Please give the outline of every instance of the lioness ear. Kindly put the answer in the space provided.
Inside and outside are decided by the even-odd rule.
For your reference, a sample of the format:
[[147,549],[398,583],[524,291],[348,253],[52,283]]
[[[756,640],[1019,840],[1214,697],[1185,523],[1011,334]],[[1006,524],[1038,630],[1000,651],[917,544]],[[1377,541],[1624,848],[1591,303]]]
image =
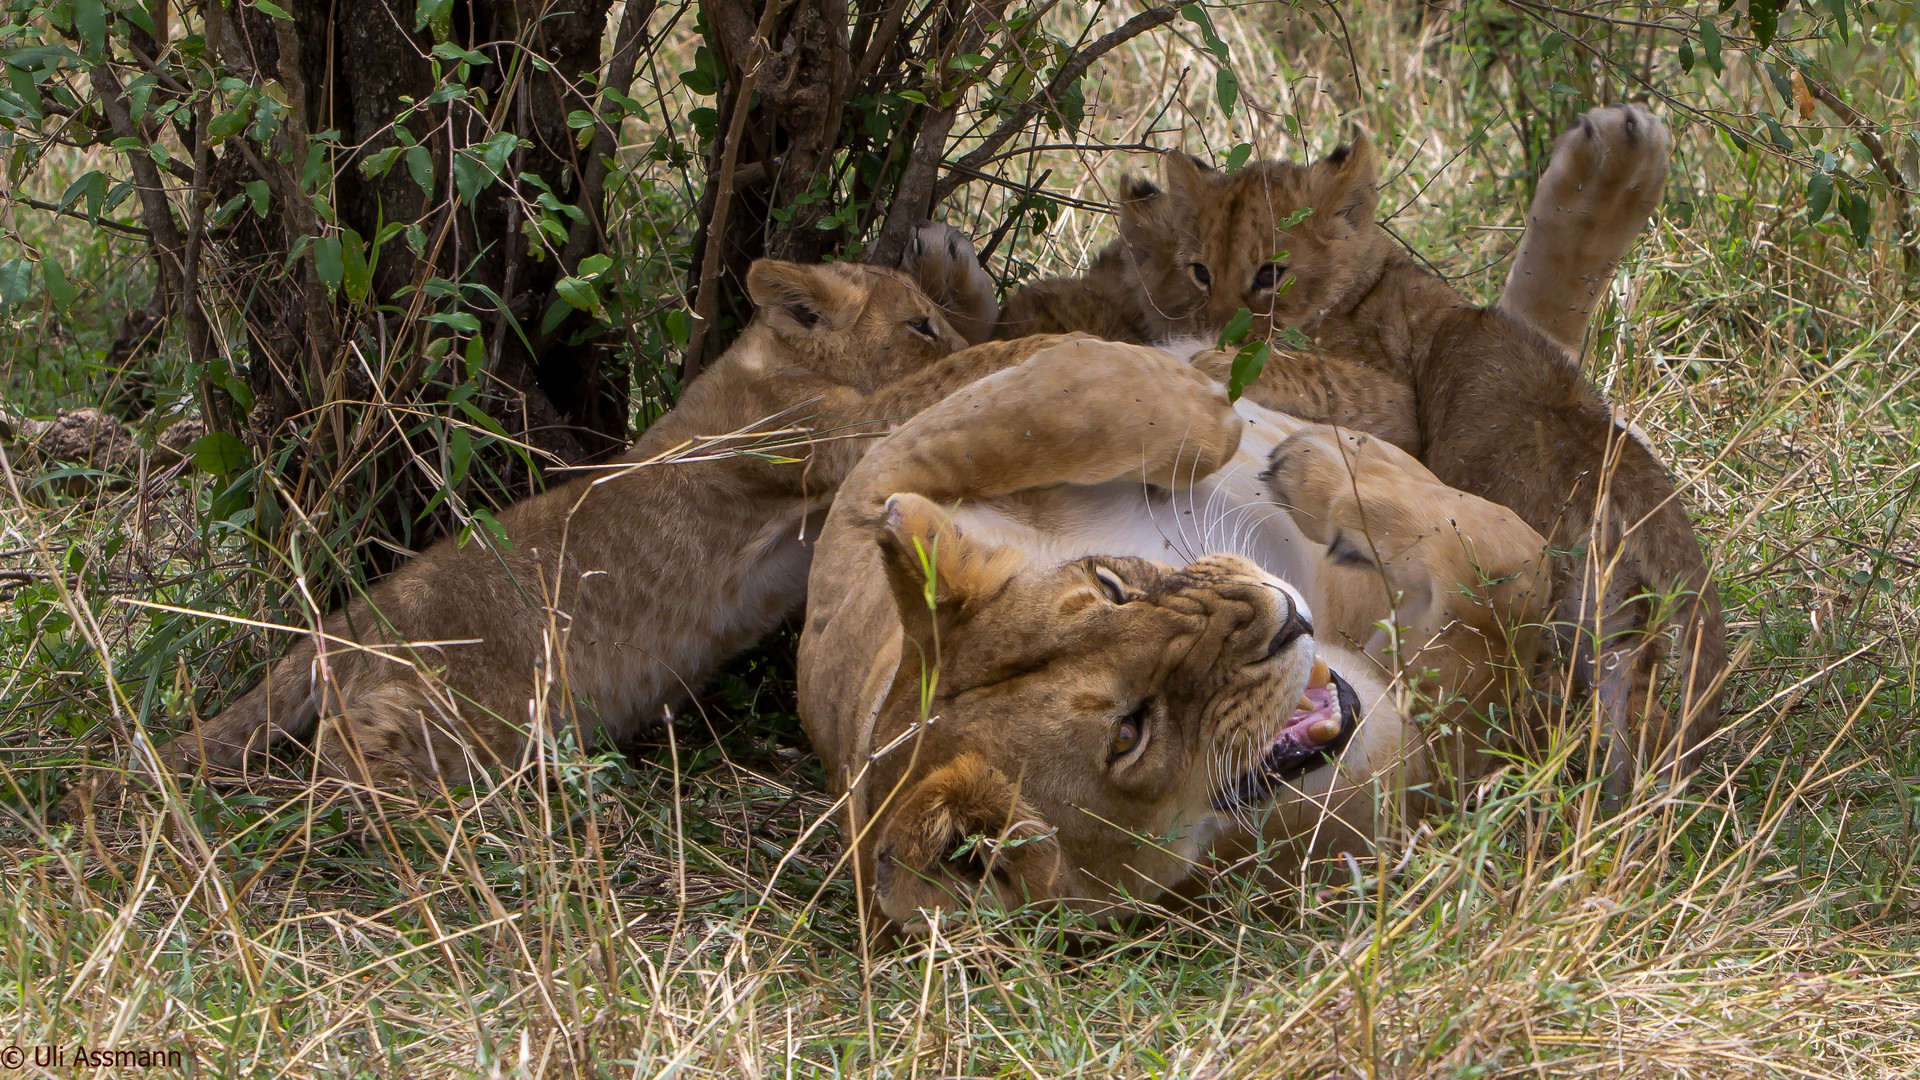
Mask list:
[[997,592],[1024,562],[1016,548],[982,544],[967,538],[953,522],[951,511],[917,494],[903,493],[888,497],[882,545],[890,580],[905,628],[917,640],[926,638],[935,618],[945,627],[964,617],[971,601]]
[[761,259],[753,263],[748,272],[748,291],[761,319],[783,337],[844,328],[857,317],[863,300],[859,291],[826,264],[810,266],[770,259]]
[[891,811],[879,832],[875,850],[875,896],[884,914],[909,932],[924,927],[920,912],[927,909],[957,907],[965,893],[984,885],[1005,905],[1054,896],[1060,865],[1060,849],[1053,830],[1020,796],[1016,785],[977,754],[965,752],[914,784]]
[[1349,145],[1336,148],[1325,158],[1309,167],[1309,185],[1314,213],[1312,221],[1327,225],[1338,222],[1357,230],[1373,223],[1378,204],[1377,185],[1378,167],[1375,146],[1369,135],[1360,130]]

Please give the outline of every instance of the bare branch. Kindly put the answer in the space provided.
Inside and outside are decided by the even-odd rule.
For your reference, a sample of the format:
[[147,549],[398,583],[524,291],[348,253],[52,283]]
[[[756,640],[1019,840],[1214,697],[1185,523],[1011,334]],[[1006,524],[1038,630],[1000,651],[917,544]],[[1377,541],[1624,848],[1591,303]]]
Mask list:
[[1058,100],[1098,59],[1141,34],[1171,22],[1178,12],[1177,6],[1168,4],[1148,9],[1079,51],[1059,69],[1044,91],[1031,97],[976,147],[961,159],[934,188],[930,206],[937,206],[970,177],[970,170],[977,170],[992,159],[1002,146],[1029,125],[1044,105]]

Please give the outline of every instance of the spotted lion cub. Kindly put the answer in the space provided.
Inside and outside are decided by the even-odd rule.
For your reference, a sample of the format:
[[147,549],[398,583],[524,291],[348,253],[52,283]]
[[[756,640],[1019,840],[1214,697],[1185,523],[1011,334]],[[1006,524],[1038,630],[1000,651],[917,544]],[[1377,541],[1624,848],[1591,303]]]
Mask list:
[[[1565,554],[1556,561],[1556,623],[1563,627],[1581,683],[1598,691],[1608,723],[1607,789],[1624,795],[1639,761],[1659,760],[1672,776],[1693,768],[1701,742],[1717,727],[1721,687],[1728,664],[1722,606],[1669,473],[1638,434],[1622,425],[1569,352],[1583,339],[1598,290],[1656,205],[1667,170],[1668,133],[1656,116],[1637,104],[1593,110],[1559,140],[1499,307],[1476,308],[1446,281],[1421,267],[1377,223],[1377,156],[1364,136],[1310,166],[1272,160],[1221,173],[1182,153],[1163,155],[1164,187],[1135,176],[1121,183],[1120,238],[1083,278],[1042,281],[1010,296],[994,328],[999,336],[1074,328],[1145,342],[1211,335],[1244,308],[1260,332],[1295,327],[1314,338],[1317,354],[1277,354],[1248,396],[1279,411],[1369,432],[1414,454],[1444,483],[1509,507]],[[1659,713],[1654,694],[1668,624],[1680,627],[1681,713],[1676,724]]]

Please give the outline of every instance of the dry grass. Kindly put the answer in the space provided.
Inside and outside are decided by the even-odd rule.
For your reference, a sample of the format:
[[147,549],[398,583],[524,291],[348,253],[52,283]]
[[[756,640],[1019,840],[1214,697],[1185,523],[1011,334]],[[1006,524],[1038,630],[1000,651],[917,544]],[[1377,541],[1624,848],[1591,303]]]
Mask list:
[[[0,498],[4,726],[0,726],[0,967],[7,1042],[185,1050],[211,1075],[309,1076],[1784,1077],[1920,1076],[1920,960],[1913,920],[1920,825],[1920,748],[1915,721],[1920,552],[1912,521],[1920,464],[1915,318],[1885,236],[1866,250],[1805,224],[1795,179],[1776,163],[1753,160],[1671,103],[1679,156],[1666,210],[1624,269],[1590,355],[1594,376],[1637,415],[1680,476],[1719,566],[1735,640],[1750,643],[1721,742],[1695,785],[1601,814],[1574,738],[1487,781],[1475,803],[1380,856],[1402,867],[1316,866],[1279,894],[1230,878],[1205,906],[1096,926],[1052,912],[943,918],[928,940],[877,952],[859,934],[819,773],[792,714],[790,634],[731,664],[715,692],[664,741],[619,756],[550,745],[548,762],[454,805],[293,782],[154,800],[79,836],[37,823],[80,736],[132,723],[161,737],[213,689],[243,685],[263,644],[228,623],[130,608],[127,597],[251,619],[266,592],[215,514],[217,483],[190,476],[140,489],[64,494],[15,475]],[[1106,64],[1081,142],[1291,153],[1330,146],[1342,120],[1362,118],[1392,152],[1386,205],[1407,241],[1483,298],[1497,289],[1527,190],[1513,76],[1461,36],[1385,7],[1321,33],[1302,6],[1214,12],[1259,113],[1220,118],[1199,41],[1142,40]],[[45,322],[19,324],[7,370],[27,408],[85,399],[90,374]],[[1069,207],[1045,230],[1015,230],[994,265],[1011,276],[1081,264],[1109,233],[1102,215]],[[1097,205],[1124,162],[1116,151],[1036,152],[1012,174]],[[1646,67],[1682,105],[1729,116],[1769,109],[1765,79],[1680,77],[1667,50]],[[1916,104],[1911,76],[1863,60],[1862,77],[1910,140]],[[44,224],[35,238],[105,275],[127,250]],[[952,216],[991,227],[1007,196],[971,191]],[[640,195],[670,201],[671,181],[635,167]]]

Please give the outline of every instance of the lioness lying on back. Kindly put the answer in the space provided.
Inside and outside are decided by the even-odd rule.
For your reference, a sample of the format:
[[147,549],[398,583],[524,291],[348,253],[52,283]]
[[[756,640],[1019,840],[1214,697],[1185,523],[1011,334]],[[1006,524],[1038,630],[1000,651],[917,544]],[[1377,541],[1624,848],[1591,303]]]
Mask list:
[[[1656,117],[1637,105],[1594,110],[1558,142],[1499,308],[1475,309],[1445,281],[1420,268],[1375,222],[1377,160],[1365,137],[1310,166],[1264,161],[1225,175],[1179,153],[1165,155],[1165,189],[1136,177],[1123,181],[1118,209],[1122,234],[1084,278],[1047,281],[1019,289],[991,321],[991,281],[949,270],[946,305],[1000,335],[1073,328],[1143,342],[1211,335],[1243,308],[1254,314],[1256,330],[1298,327],[1314,337],[1321,354],[1277,353],[1250,397],[1284,411],[1374,433],[1415,454],[1444,482],[1510,507],[1558,548],[1579,552],[1556,564],[1557,621],[1574,646],[1576,674],[1597,688],[1608,722],[1608,789],[1624,794],[1636,760],[1663,759],[1685,772],[1715,726],[1727,659],[1720,603],[1682,505],[1661,462],[1622,426],[1564,349],[1579,346],[1597,291],[1655,205],[1666,171],[1667,133]],[[1670,729],[1654,700],[1667,623],[1681,626],[1681,717]]]
[[1542,538],[1504,508],[1444,486],[1414,460],[1386,444],[1226,398],[1219,376],[1159,350],[1086,340],[1058,343],[922,412],[873,450],[845,481],[818,542],[799,664],[800,713],[837,791],[846,793],[857,877],[885,920],[911,929],[926,908],[958,906],[965,891],[984,886],[1004,904],[1046,897],[1097,905],[1124,894],[1149,900],[1186,879],[1213,854],[1288,839],[1318,850],[1364,850],[1383,825],[1453,780],[1477,777],[1498,737],[1483,718],[1527,681],[1546,598]]

